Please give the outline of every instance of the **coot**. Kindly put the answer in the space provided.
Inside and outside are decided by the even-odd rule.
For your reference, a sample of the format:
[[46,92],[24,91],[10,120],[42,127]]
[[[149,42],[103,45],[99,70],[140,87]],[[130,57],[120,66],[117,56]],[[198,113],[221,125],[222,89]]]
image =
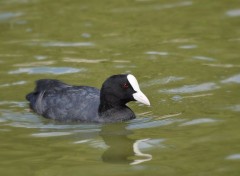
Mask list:
[[148,98],[142,93],[140,89],[137,81],[135,77],[131,74],[120,74],[111,76],[104,82],[100,90],[94,87],[86,86],[74,86],[66,84],[58,80],[50,79],[42,79],[36,81],[36,86],[35,90],[27,95],[26,98],[30,103],[30,108],[37,113],[47,118],[52,119],[57,121],[68,122],[95,122],[99,123],[118,122],[129,120],[135,118],[135,113],[125,104],[131,101],[138,101],[146,105],[150,105]]

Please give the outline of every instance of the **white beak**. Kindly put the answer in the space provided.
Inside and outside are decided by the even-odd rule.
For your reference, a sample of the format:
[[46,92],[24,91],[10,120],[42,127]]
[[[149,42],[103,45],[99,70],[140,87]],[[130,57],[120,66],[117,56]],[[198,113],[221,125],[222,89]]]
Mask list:
[[127,77],[128,80],[132,87],[132,88],[137,92],[133,94],[133,98],[137,101],[138,101],[146,105],[149,105],[150,107],[150,103],[148,99],[142,92],[139,87],[139,85],[136,78],[132,75],[130,73]]
[[139,91],[135,93],[134,92],[133,96],[135,100],[144,104],[150,106],[150,102],[146,96],[140,91]]

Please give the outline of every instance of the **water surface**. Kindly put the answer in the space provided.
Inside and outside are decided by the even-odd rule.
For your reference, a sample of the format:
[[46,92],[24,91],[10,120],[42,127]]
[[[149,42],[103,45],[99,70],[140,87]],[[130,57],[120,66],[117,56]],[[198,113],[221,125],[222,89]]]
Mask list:
[[[0,5],[0,146],[0,175],[59,175],[203,175],[240,175],[240,132],[239,128],[240,98],[239,86],[240,82],[240,62],[239,58],[240,44],[240,17],[239,13],[240,5],[237,1],[222,1],[198,0],[186,1],[182,0],[174,1],[158,0],[86,1],[7,0],[1,0]],[[137,113],[137,119],[125,123],[104,125],[98,124],[62,124],[45,119],[31,112],[25,99],[25,95],[33,89],[35,80],[43,78],[60,79],[68,83],[78,85],[90,85],[100,88],[103,81],[109,76],[118,73],[132,73],[139,79],[141,89],[150,98],[151,108],[134,102],[128,105]]]

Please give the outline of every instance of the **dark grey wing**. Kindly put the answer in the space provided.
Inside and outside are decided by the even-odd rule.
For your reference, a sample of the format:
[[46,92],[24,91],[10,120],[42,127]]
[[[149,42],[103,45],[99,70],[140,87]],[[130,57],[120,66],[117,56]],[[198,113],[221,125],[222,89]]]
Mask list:
[[41,109],[42,107],[41,114],[44,116],[48,118],[55,119],[59,121],[83,121],[87,122],[96,121],[97,118],[98,120],[98,109],[100,101],[99,95],[100,93],[98,89],[91,87],[72,87],[57,92],[55,93],[46,93],[43,97],[40,104],[39,105]]
[[99,90],[95,88],[89,87],[71,87],[66,89],[55,92],[44,92],[39,96],[36,104],[35,105],[36,112],[48,118],[55,119],[59,121],[95,121],[98,117],[99,95]]
[[36,81],[36,86],[34,91],[26,95],[26,99],[30,102],[30,106],[33,110],[33,108],[39,99],[39,97],[42,97],[46,92],[51,93],[57,92],[66,88],[73,87],[71,86],[66,84],[61,82],[62,81],[51,79],[41,79]]
[[39,80],[36,82],[36,86],[35,90],[27,95],[26,98],[30,103],[30,108],[34,110],[35,112],[48,118],[55,119],[61,121],[95,121],[98,117],[98,109],[100,98],[99,99],[100,94],[99,90],[93,87],[83,86],[74,86],[68,85],[57,80],[52,80],[46,79],[44,80]]

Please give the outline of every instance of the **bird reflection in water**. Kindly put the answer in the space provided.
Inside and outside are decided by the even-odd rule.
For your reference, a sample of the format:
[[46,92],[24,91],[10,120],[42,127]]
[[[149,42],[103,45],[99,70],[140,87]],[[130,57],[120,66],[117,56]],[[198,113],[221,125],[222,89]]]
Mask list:
[[121,124],[117,123],[118,124],[112,124],[104,125],[101,130],[100,135],[103,139],[108,148],[102,155],[102,159],[103,161],[108,163],[123,164],[127,164],[134,165],[149,161],[152,159],[152,155],[148,154],[142,153],[140,149],[141,144],[143,144],[150,139],[135,140],[128,137],[129,135],[133,133],[131,130],[126,129],[126,124],[122,123]]

